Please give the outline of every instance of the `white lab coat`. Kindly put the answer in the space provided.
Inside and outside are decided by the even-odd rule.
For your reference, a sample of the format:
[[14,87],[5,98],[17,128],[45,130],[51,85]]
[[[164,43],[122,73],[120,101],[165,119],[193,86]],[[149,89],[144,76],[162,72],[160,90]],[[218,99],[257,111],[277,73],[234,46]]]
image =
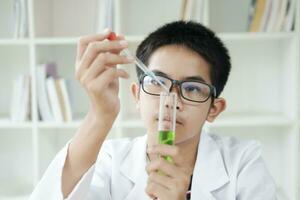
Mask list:
[[[202,132],[195,166],[193,174],[191,197],[192,200],[213,200],[217,199],[224,200],[271,200],[276,199],[276,191],[274,182],[269,174],[261,157],[260,145],[254,141],[239,141],[233,138],[227,138]],[[125,139],[107,140],[103,145],[98,157],[96,164],[91,167],[83,176],[66,200],[141,200],[150,199],[145,192],[147,180],[147,174],[145,170],[146,164],[146,144],[147,136],[132,139]],[[61,189],[61,181],[62,169],[66,158],[68,144],[58,154],[47,169],[44,175],[32,194],[29,200],[56,200],[63,199]]]

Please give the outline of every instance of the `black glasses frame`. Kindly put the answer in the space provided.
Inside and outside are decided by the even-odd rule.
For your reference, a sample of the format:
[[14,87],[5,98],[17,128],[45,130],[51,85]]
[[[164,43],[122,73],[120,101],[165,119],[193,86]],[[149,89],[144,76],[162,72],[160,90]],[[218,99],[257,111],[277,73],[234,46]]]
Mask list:
[[[175,80],[163,75],[156,75],[165,78],[171,81],[171,85],[169,89],[169,91],[170,93],[174,85],[176,85],[178,86],[181,97],[187,100],[192,102],[203,103],[207,101],[211,96],[212,98],[212,103],[216,97],[216,89],[214,86],[201,81],[193,80]],[[197,101],[189,99],[183,96],[182,90],[181,87],[182,84],[186,82],[195,82],[203,84],[209,87],[210,89],[210,94],[205,100],[201,101]],[[139,82],[142,87],[142,90],[146,93],[150,95],[159,96],[159,94],[156,94],[150,93],[145,90],[143,82],[145,77],[150,75],[144,74],[140,77]]]

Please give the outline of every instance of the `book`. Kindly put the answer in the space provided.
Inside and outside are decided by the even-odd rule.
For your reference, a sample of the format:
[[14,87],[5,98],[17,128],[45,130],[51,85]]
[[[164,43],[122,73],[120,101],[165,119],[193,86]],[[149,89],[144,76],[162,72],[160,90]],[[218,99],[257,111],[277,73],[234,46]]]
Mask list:
[[183,13],[182,20],[189,21],[187,20],[192,20],[194,12],[193,12],[194,10],[193,9],[195,5],[193,4],[195,4],[195,0],[186,0],[186,1],[183,6],[184,6],[183,9]]
[[27,0],[20,0],[21,4],[19,5],[21,5],[20,22],[19,37],[22,38],[24,38],[28,36],[28,19],[27,4]]
[[274,27],[273,31],[278,32],[282,31],[284,22],[285,14],[287,10],[288,2],[288,0],[281,0],[281,3],[279,12],[277,20]]
[[28,15],[27,0],[14,0],[13,7],[13,32],[14,38],[23,38],[28,37]]
[[[255,9],[254,14],[250,27],[249,31],[252,32],[258,32],[260,29],[260,25],[262,21],[263,16],[266,4],[266,0],[256,0],[255,5]],[[253,2],[252,3],[253,5]]]
[[31,96],[31,79],[29,75],[20,75],[14,82],[11,109],[11,114],[10,112],[11,117],[11,121],[16,122],[24,122],[29,120],[30,119],[31,111],[31,100],[30,102]]
[[47,73],[46,75],[46,64],[42,64],[42,65],[37,66],[36,75],[37,95],[37,99],[38,107],[39,114],[42,121],[54,121],[54,117],[52,112],[51,109],[48,95],[47,91],[46,82]]
[[96,22],[96,32],[101,32],[106,28],[108,28],[113,29],[114,25],[114,17],[113,19],[114,13],[114,0],[97,0],[97,5]]
[[278,18],[280,9],[281,1],[282,0],[273,0],[271,10],[270,16],[265,30],[267,32],[272,32],[274,31],[276,22]]
[[248,30],[250,30],[251,24],[253,20],[255,12],[256,2],[258,0],[252,0],[250,5],[249,7],[248,16],[248,20],[247,24]]
[[65,79],[59,79],[59,82],[62,96],[63,110],[64,121],[67,122],[71,122],[73,120],[72,115],[72,111],[70,97],[69,93],[67,89],[67,85]]
[[191,20],[196,21],[200,23],[204,23],[207,17],[207,13],[205,12],[206,0],[182,0],[181,7],[181,14],[180,19],[183,20],[187,21]]
[[20,113],[21,117],[20,121],[25,122],[23,121],[28,121],[31,113],[31,79],[30,75],[25,75],[24,77],[24,81],[23,92],[24,90],[22,97],[21,111]]
[[62,117],[62,121],[64,121],[65,123],[66,119],[66,114],[65,103],[63,98],[62,91],[60,84],[60,79],[56,79],[55,82],[55,88],[57,93],[58,103],[59,101],[59,106],[61,113]]
[[187,1],[189,0],[182,0],[181,8],[181,12],[180,19],[183,20],[184,20],[185,16],[186,9],[187,5]]
[[41,115],[41,120],[46,121],[64,122],[68,122],[72,121],[72,109],[70,97],[66,84],[65,80],[59,77],[56,64],[52,62],[48,62],[38,66],[36,76],[37,74],[37,90],[39,111],[40,117]]
[[74,79],[65,79],[66,87],[67,91],[69,96],[72,113],[72,120],[82,119],[82,118],[86,113],[87,109],[88,111],[90,107],[90,100],[85,90],[80,83],[80,82]]
[[283,26],[282,30],[286,32],[292,31],[293,30],[294,22],[295,24],[296,6],[296,0],[289,0],[288,2],[286,14],[284,19]]
[[16,122],[18,121],[18,115],[20,108],[22,98],[23,84],[24,77],[23,75],[19,75],[13,82],[13,89],[10,113],[10,117],[11,121]]
[[57,66],[56,63],[52,62],[49,62],[44,64],[46,69],[46,76],[49,77],[53,77],[54,79],[58,79],[59,77],[57,70]]
[[20,0],[15,0],[13,6],[13,37],[15,38],[19,38],[19,32],[21,20],[21,4]]
[[49,98],[50,103],[52,112],[54,117],[54,121],[57,122],[63,122],[63,118],[61,110],[60,101],[58,96],[57,89],[55,81],[55,79],[51,76],[47,78],[46,83],[47,87],[47,91]]
[[206,14],[205,10],[206,2],[205,0],[195,0],[195,4],[193,12],[193,17],[192,19],[197,22],[201,23],[205,23],[206,18]]
[[266,5],[264,11],[264,12],[261,23],[260,24],[260,32],[265,32],[269,21],[272,8],[273,0],[266,0]]

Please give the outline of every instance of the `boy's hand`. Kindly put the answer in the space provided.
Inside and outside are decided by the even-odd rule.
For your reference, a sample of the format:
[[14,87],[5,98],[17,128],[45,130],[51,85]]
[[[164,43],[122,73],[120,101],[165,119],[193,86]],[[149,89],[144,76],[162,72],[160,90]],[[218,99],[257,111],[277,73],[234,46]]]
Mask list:
[[110,41],[107,39],[112,31],[105,29],[104,33],[81,37],[78,44],[76,62],[76,71],[75,75],[77,80],[79,80],[82,86],[83,86],[89,97],[90,103],[90,109],[88,114],[91,115],[91,118],[100,120],[105,122],[108,124],[112,124],[119,112],[120,108],[120,102],[118,97],[119,85],[118,78],[128,78],[128,74],[123,70],[115,68],[117,64],[127,64],[132,62],[133,60],[120,55],[119,54],[123,49],[128,47],[128,44],[122,36],[117,36],[116,41]]
[[79,40],[76,59],[76,71],[75,75],[77,80],[81,83],[89,97],[90,103],[90,109],[72,140],[69,146],[67,155],[62,174],[62,188],[63,196],[66,197],[71,193],[83,175],[96,161],[100,150],[105,139],[120,109],[120,102],[118,96],[119,85],[118,78],[127,78],[128,74],[124,71],[116,68],[116,64],[126,64],[133,61],[123,56],[119,55],[121,51],[129,45],[127,43],[122,36],[117,36],[115,41],[111,41],[107,39],[110,35],[112,31],[107,30],[102,33],[83,37]]
[[[183,159],[179,156],[179,152],[178,148],[174,145],[168,145],[160,144],[147,149],[148,154],[153,154],[165,156],[171,156],[174,162],[172,163],[165,160],[161,157],[152,161],[147,165],[146,169],[149,176],[147,185],[146,189],[146,193],[153,199],[166,200],[184,200],[186,197],[186,193],[189,187],[192,170],[183,168],[180,164]],[[164,175],[160,175],[157,171],[161,171]]]

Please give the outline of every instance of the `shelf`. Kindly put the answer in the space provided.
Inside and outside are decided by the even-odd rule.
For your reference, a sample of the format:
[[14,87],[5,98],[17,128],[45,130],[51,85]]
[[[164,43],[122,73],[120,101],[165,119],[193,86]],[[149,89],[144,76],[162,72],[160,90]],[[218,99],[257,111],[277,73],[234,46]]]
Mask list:
[[[271,116],[249,116],[251,117],[243,116],[230,116],[232,117],[221,118],[212,123],[207,123],[213,127],[234,127],[247,126],[245,127],[254,126],[258,126],[262,127],[266,126],[279,127],[284,127],[291,126],[297,122],[292,120],[285,117]],[[37,122],[37,128],[46,129],[75,129],[79,127],[83,120],[77,120],[72,122],[64,122],[60,123],[54,122]],[[9,119],[0,119],[0,129],[18,129],[31,128],[35,125],[31,122],[15,123],[9,121]],[[120,121],[120,126],[126,128],[144,128],[142,120],[138,119],[132,119]]]
[[246,32],[244,33],[218,33],[217,36],[219,36],[222,40],[226,41],[230,41],[249,40],[260,40],[258,41],[265,40],[276,40],[289,39],[297,37],[297,33],[293,32],[289,32],[267,33],[259,32],[255,33],[251,32]]
[[[273,40],[290,39],[296,37],[297,37],[297,33],[293,32],[276,32],[272,33],[260,32],[238,32],[234,33],[217,33],[216,35],[225,41],[230,40],[228,41],[235,40]],[[130,42],[140,42],[147,36],[145,35],[130,35],[124,37]]]
[[[289,39],[297,36],[297,33],[293,32],[289,32],[267,33],[258,32],[256,33],[250,32],[247,32],[243,33],[219,33],[217,34],[221,39],[226,40],[268,40]],[[79,37],[40,37],[41,38],[32,39],[33,43],[37,45],[71,45],[76,45],[78,41]],[[31,40],[29,39],[0,39],[0,45],[27,45],[29,44]],[[146,35],[125,35],[125,39],[130,43],[140,43],[144,38],[145,40]]]
[[10,119],[6,118],[0,118],[0,129],[27,129],[32,128],[33,124],[32,122],[23,122],[19,123],[11,122]]
[[120,126],[126,128],[135,128],[133,127],[140,128],[145,128],[144,125],[143,121],[139,119],[133,119],[129,120],[125,120],[120,123]]
[[34,44],[39,45],[72,45],[77,44],[78,38],[72,37],[61,38],[63,37],[59,38],[38,38],[34,40]]
[[82,120],[77,120],[79,121],[67,122],[58,123],[56,122],[39,122],[37,123],[37,127],[43,129],[75,129],[79,127],[82,122]]
[[296,122],[292,120],[285,117],[275,116],[269,115],[247,116],[240,116],[236,115],[238,116],[232,116],[224,118],[218,119],[213,123],[207,123],[212,127],[264,127],[268,126],[275,127],[286,127],[291,126]]
[[0,196],[0,200],[28,200],[28,199],[30,195],[24,195],[20,196]]
[[[292,120],[285,117],[271,116],[273,115],[267,116],[250,116],[248,117],[244,115],[238,116],[237,114],[236,116],[226,117],[220,119],[216,119],[216,121],[212,123],[208,123],[206,124],[210,127],[229,127],[227,128],[234,127],[264,127],[268,126],[277,127],[286,127],[291,126],[296,122]],[[131,120],[125,120],[119,125],[125,128],[144,128],[143,122],[139,119],[129,119]]]
[[[52,37],[54,38],[48,37],[50,38],[38,38],[33,40],[33,43],[37,45],[77,45],[79,38],[80,37]],[[125,39],[130,43],[139,43],[146,37],[142,35],[137,35],[135,36],[125,36]],[[1,45],[1,41],[0,39],[0,43]]]
[[146,36],[144,35],[135,35],[131,36],[125,36],[125,39],[130,43],[138,43],[142,42],[143,38],[144,40]]
[[30,41],[29,39],[0,39],[0,45],[29,45]]

